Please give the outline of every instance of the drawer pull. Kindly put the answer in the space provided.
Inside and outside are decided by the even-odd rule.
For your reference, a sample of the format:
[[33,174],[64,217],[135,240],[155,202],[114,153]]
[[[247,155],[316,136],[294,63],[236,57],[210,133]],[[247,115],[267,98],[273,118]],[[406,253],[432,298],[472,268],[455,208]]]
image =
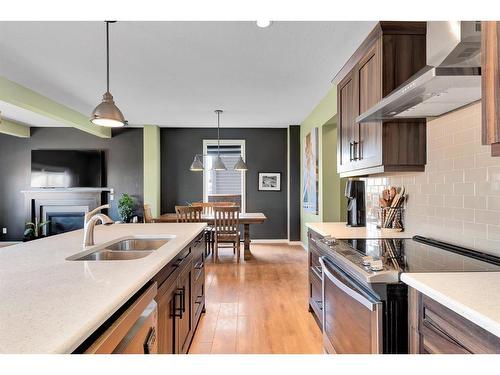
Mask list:
[[151,354],[155,352],[154,349],[154,344],[156,340],[156,332],[155,327],[151,327],[149,334],[148,334],[146,342],[144,344],[144,354]]

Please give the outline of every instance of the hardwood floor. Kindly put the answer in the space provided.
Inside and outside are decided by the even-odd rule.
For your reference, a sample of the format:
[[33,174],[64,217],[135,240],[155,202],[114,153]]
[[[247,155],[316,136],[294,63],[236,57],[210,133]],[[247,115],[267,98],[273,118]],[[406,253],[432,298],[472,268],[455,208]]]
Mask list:
[[209,259],[206,265],[206,312],[202,317],[192,343],[189,354],[220,354],[243,353],[280,354],[323,353],[321,333],[312,316],[308,311],[307,254],[300,246],[252,244],[253,260],[236,264],[230,249],[221,250],[219,256],[220,262],[215,264]]

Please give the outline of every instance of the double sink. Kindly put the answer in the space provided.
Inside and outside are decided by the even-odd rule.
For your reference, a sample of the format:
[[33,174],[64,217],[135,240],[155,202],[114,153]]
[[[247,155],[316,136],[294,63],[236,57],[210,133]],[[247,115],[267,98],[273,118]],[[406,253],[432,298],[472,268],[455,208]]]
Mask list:
[[115,242],[96,248],[89,252],[88,250],[74,255],[65,259],[72,261],[98,261],[121,260],[130,260],[143,258],[149,255],[164,245],[176,236],[166,236],[150,238],[136,236],[119,240]]

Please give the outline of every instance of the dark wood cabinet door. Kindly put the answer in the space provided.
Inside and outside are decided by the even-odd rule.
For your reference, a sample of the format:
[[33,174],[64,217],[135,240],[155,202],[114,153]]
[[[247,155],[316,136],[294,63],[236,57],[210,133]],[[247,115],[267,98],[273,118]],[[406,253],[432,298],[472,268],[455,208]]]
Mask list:
[[[357,88],[359,103],[358,115],[368,110],[382,99],[382,40],[378,39],[359,62],[357,72]],[[367,168],[382,165],[382,122],[365,122],[357,125],[359,130],[354,145],[354,156],[356,163],[356,169]]]
[[482,145],[491,145],[491,152],[492,156],[500,156],[500,58],[500,46],[499,42],[500,36],[500,22],[496,21],[482,21],[481,25],[482,35],[482,52],[481,56],[482,62],[481,80],[482,84]]
[[500,354],[500,339],[496,336],[432,299],[415,290],[410,287],[409,294],[410,345],[410,354]]
[[156,299],[158,311],[158,353],[165,354],[175,354],[177,350],[175,330],[175,309],[178,297],[176,295],[177,285],[174,279],[174,282],[165,282],[158,290]]
[[178,279],[177,288],[177,292],[180,297],[178,301],[180,310],[176,320],[176,324],[177,342],[180,353],[184,354],[188,352],[193,327],[192,326],[193,321],[192,316],[192,265],[190,264],[182,271]]
[[338,100],[339,122],[338,129],[339,129],[338,152],[338,171],[340,172],[352,169],[352,165],[354,160],[354,142],[357,137],[357,126],[354,122],[358,112],[358,107],[356,95],[356,86],[354,74],[349,74],[340,84],[338,90]]

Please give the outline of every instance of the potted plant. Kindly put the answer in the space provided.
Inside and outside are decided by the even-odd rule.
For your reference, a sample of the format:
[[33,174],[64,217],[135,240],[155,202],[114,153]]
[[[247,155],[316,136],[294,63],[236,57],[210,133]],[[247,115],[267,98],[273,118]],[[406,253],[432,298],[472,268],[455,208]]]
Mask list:
[[126,193],[123,193],[118,202],[118,212],[123,222],[128,223],[130,220],[134,211],[135,206],[135,202],[133,197]]
[[43,221],[39,223],[37,218],[35,218],[35,223],[31,222],[26,222],[25,225],[24,237],[23,241],[29,241],[44,237],[42,233],[42,228],[51,222],[49,221]]

